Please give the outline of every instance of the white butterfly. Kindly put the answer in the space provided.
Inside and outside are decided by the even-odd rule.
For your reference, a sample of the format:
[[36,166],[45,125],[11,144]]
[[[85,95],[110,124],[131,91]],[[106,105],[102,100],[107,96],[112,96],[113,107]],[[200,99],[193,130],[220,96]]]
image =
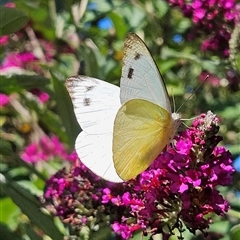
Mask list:
[[74,109],[78,122],[83,130],[77,138],[75,146],[79,157],[84,164],[96,174],[107,180],[115,182],[120,182],[133,178],[146,169],[172,139],[180,122],[180,114],[172,113],[169,98],[164,83],[157,67],[144,42],[135,34],[129,33],[126,38],[124,45],[124,51],[122,75],[120,83],[120,89],[116,86],[94,78],[83,76],[77,76],[68,78],[66,84],[74,105]]

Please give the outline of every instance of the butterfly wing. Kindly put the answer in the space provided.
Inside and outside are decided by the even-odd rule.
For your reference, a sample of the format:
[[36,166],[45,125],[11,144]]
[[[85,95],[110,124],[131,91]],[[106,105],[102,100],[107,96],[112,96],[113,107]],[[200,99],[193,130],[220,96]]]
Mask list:
[[77,136],[75,147],[78,155],[80,159],[84,164],[88,168],[97,175],[101,177],[106,180],[114,182],[124,182],[118,175],[114,167],[112,153],[112,133],[96,134],[89,134],[83,131]]
[[113,123],[117,112],[121,105],[120,103],[119,96],[120,92],[119,87],[116,86],[98,79],[85,76],[75,76],[67,79],[66,84],[69,93],[72,99],[74,107],[74,111],[78,122],[83,130],[89,134],[104,133],[113,133]]
[[124,49],[123,66],[120,87],[120,96],[122,105],[118,112],[114,122],[113,145],[113,153],[114,165],[119,176],[125,180],[131,179],[146,169],[161,152],[173,137],[179,122],[178,116],[174,120],[171,114],[171,110],[170,103],[166,88],[158,69],[152,57],[145,44],[136,34],[130,33],[125,40]]
[[169,112],[171,112],[171,108],[168,95],[166,89],[164,82],[157,67],[155,62],[152,57],[147,47],[140,37],[133,33],[129,33],[126,38],[124,45],[124,53],[123,62],[122,75],[120,83],[120,93],[121,103],[123,104],[129,100],[134,99],[144,99],[152,102],[164,108]]
[[140,99],[132,99],[123,105],[119,110],[116,117],[114,125],[113,151],[114,165],[118,174],[122,179],[127,180],[135,177],[146,169],[154,160],[168,143],[176,131],[173,126],[174,122],[173,122],[170,114],[163,108],[151,102]]
[[119,178],[114,168],[112,154],[113,125],[116,114],[120,106],[119,91],[118,87],[103,81],[97,79],[84,76],[75,76],[67,79],[66,85],[73,102],[75,115],[83,131],[78,135],[75,145],[76,150],[79,157],[82,162],[97,175],[107,180],[115,182],[122,182],[123,180]]

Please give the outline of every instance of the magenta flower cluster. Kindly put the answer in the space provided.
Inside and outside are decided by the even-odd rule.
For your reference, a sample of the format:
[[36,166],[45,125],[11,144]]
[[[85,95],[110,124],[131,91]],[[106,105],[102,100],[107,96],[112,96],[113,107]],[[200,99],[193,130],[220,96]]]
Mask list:
[[70,161],[74,161],[77,159],[77,155],[75,151],[69,154],[66,149],[64,145],[59,141],[58,137],[54,135],[49,137],[49,136],[44,135],[46,136],[41,137],[39,141],[31,143],[27,146],[25,148],[20,155],[22,159],[26,162],[31,163],[36,163],[39,161],[47,161],[55,158],[62,159]]
[[82,165],[72,168],[69,173],[64,169],[56,174],[47,182],[45,196],[46,206],[54,214],[61,217],[63,221],[69,223],[78,230],[83,226],[87,225],[92,226],[91,221],[97,222],[104,219],[109,219],[113,230],[124,239],[130,239],[135,232],[141,230],[145,236],[161,233],[165,239],[174,234],[173,230],[178,228],[180,236],[185,225],[193,234],[198,230],[204,232],[211,222],[210,214],[222,215],[230,208],[217,189],[218,185],[225,186],[231,183],[233,170],[231,155],[224,147],[217,146],[223,137],[217,135],[219,129],[217,116],[209,112],[196,118],[191,127],[180,133],[175,139],[175,144],[161,153],[149,168],[133,180],[119,184],[107,182],[94,175]]
[[[56,50],[54,45],[50,42],[40,37],[36,39],[39,45],[38,51],[35,50],[36,46],[32,44],[32,40],[30,40],[26,30],[25,28],[13,34],[0,37],[0,47],[3,53],[0,64],[0,70],[2,75],[22,74],[28,71],[42,75],[44,75],[44,71],[41,65],[48,63],[53,62],[54,55],[56,54]],[[44,103],[48,101],[49,95],[45,92],[39,89],[32,89],[32,93],[38,98],[40,102]],[[15,8],[15,3],[7,3],[4,7]],[[30,24],[26,26],[30,28]],[[38,34],[36,31],[34,34]]]
[[36,59],[32,52],[24,52],[22,53],[12,52],[7,54],[2,63],[0,69],[2,70],[7,69],[11,67],[18,67],[24,69],[26,69],[28,65],[32,64],[30,63],[36,61]]
[[172,6],[180,8],[184,16],[190,18],[194,24],[194,28],[191,30],[190,39],[198,38],[201,37],[206,39],[202,43],[201,47],[203,51],[210,51],[221,55],[222,56],[228,57],[229,53],[229,40],[233,29],[236,22],[239,22],[239,9],[236,4],[234,0],[195,0],[191,1],[181,0],[168,0],[169,4]]
[[[39,42],[44,50],[44,59],[39,58],[34,55],[34,51],[27,51],[23,49],[21,50],[23,51],[17,51],[13,48],[15,48],[17,43],[13,42],[8,36],[4,36],[0,38],[0,46],[2,43],[2,47],[6,49],[5,55],[0,65],[0,69],[2,73],[7,73],[8,71],[20,69],[25,70],[31,71],[35,72],[39,74],[43,74],[42,70],[41,65],[45,63],[45,61],[50,62],[53,58],[55,51],[54,46],[49,42],[40,39]],[[19,42],[24,46],[24,44],[28,44],[28,42],[25,38],[24,34],[20,33],[16,33],[20,36],[17,37]]]
[[3,107],[4,107],[9,103],[9,99],[8,95],[1,93],[0,94],[0,108]]
[[148,170],[144,172],[134,181],[128,183],[131,190],[121,195],[112,189],[108,188],[104,189],[103,203],[111,202],[113,205],[129,207],[129,214],[122,216],[121,221],[116,221],[113,225],[113,229],[120,234],[125,239],[129,239],[136,229],[142,229],[146,235],[150,227],[151,234],[161,233],[166,239],[173,234],[172,230],[177,228],[181,234],[183,223],[193,234],[198,230],[203,231],[208,228],[211,219],[205,217],[210,213],[215,213],[222,216],[229,208],[228,204],[214,187],[219,186],[225,186],[231,183],[231,175],[234,171],[232,165],[231,154],[223,147],[216,146],[223,139],[217,135],[219,128],[217,124],[218,120],[214,114],[208,112],[207,114],[203,114],[194,121],[192,126],[178,136],[174,147],[169,147],[167,151],[162,152],[153,163]]
[[[19,72],[18,71],[17,69],[28,70],[33,70],[37,72],[39,72],[40,67],[38,66],[39,62],[36,58],[32,52],[21,52],[23,53],[17,52],[10,52],[8,53],[7,53],[0,65],[0,70],[2,74],[6,74],[6,75],[13,70],[13,72],[15,71]],[[49,99],[49,95],[45,92],[39,89],[32,89],[32,93],[38,98],[40,102],[44,103],[48,101]]]
[[71,225],[72,229],[75,229],[76,233],[76,236],[83,227],[89,227],[89,229],[93,229],[98,226],[99,223],[106,223],[108,218],[107,209],[101,202],[102,190],[101,192],[102,186],[106,186],[106,181],[97,176],[90,171],[83,165],[81,163],[76,166],[72,166],[69,172],[65,168],[61,170],[54,175],[46,182],[46,186],[43,200],[45,208],[49,210],[54,216],[58,216],[63,222]]

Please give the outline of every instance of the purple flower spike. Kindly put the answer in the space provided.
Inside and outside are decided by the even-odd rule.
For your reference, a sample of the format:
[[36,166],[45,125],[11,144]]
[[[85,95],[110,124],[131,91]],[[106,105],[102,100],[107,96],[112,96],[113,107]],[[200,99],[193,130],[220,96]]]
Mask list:
[[[230,184],[233,171],[231,155],[224,147],[217,147],[217,145],[222,138],[217,135],[219,128],[218,124],[219,120],[210,110],[207,114],[202,114],[194,120],[193,125],[178,135],[175,139],[175,147],[170,146],[158,156],[151,166],[134,180],[130,181],[125,184],[132,190],[122,194],[122,206],[125,206],[130,211],[124,217],[124,221],[121,220],[113,226],[118,226],[118,229],[123,229],[132,230],[132,235],[134,227],[138,228],[140,226],[146,236],[146,229],[151,229],[151,235],[162,233],[164,238],[172,235],[175,227],[181,234],[183,223],[193,234],[198,230],[203,231],[208,228],[212,220],[205,217],[210,213],[215,213],[222,216],[229,208],[228,204],[215,188],[217,186]],[[112,189],[111,194],[112,197],[121,196],[119,192]],[[131,222],[128,229],[126,227],[127,222]],[[122,235],[123,239],[129,239],[128,234],[126,238]],[[117,228],[113,227],[114,231]]]
[[191,19],[194,25],[192,30],[189,36],[189,39],[197,38],[202,37],[203,40],[201,49],[204,51],[213,52],[225,58],[229,56],[229,41],[231,33],[239,19],[239,6],[235,2],[235,0],[195,0],[191,1],[177,0],[167,0],[171,6],[180,8],[184,16]]
[[207,114],[202,114],[194,120],[193,125],[179,134],[174,140],[155,160],[149,168],[134,179],[127,182],[116,184],[104,181],[90,172],[82,165],[71,169],[69,173],[65,170],[60,171],[47,182],[46,190],[44,195],[47,207],[54,214],[61,217],[63,222],[67,222],[78,231],[84,226],[91,226],[106,219],[105,224],[110,223],[113,231],[124,239],[130,239],[136,231],[141,230],[145,236],[149,235],[162,234],[164,240],[175,234],[173,229],[178,229],[180,234],[184,231],[183,226],[187,227],[193,234],[198,230],[204,232],[212,221],[210,214],[224,215],[229,208],[228,202],[224,200],[219,191],[214,188],[220,185],[224,186],[230,184],[234,170],[232,166],[231,154],[223,147],[217,147],[222,138],[217,134],[219,130],[218,124],[219,120],[210,110]]

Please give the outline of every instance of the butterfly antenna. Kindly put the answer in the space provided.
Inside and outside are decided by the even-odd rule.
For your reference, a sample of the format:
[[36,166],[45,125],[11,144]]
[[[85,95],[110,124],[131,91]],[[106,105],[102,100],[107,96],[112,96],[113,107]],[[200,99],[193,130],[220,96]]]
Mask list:
[[187,102],[192,98],[195,93],[196,91],[197,93],[197,91],[206,81],[209,77],[209,76],[208,74],[205,78],[197,87],[192,93],[180,106],[177,110],[176,112],[180,112],[179,111],[183,106],[183,105],[187,104],[185,103]]
[[173,112],[175,112],[176,108],[175,102],[175,98],[173,92],[173,88],[171,88],[171,93],[173,105]]

